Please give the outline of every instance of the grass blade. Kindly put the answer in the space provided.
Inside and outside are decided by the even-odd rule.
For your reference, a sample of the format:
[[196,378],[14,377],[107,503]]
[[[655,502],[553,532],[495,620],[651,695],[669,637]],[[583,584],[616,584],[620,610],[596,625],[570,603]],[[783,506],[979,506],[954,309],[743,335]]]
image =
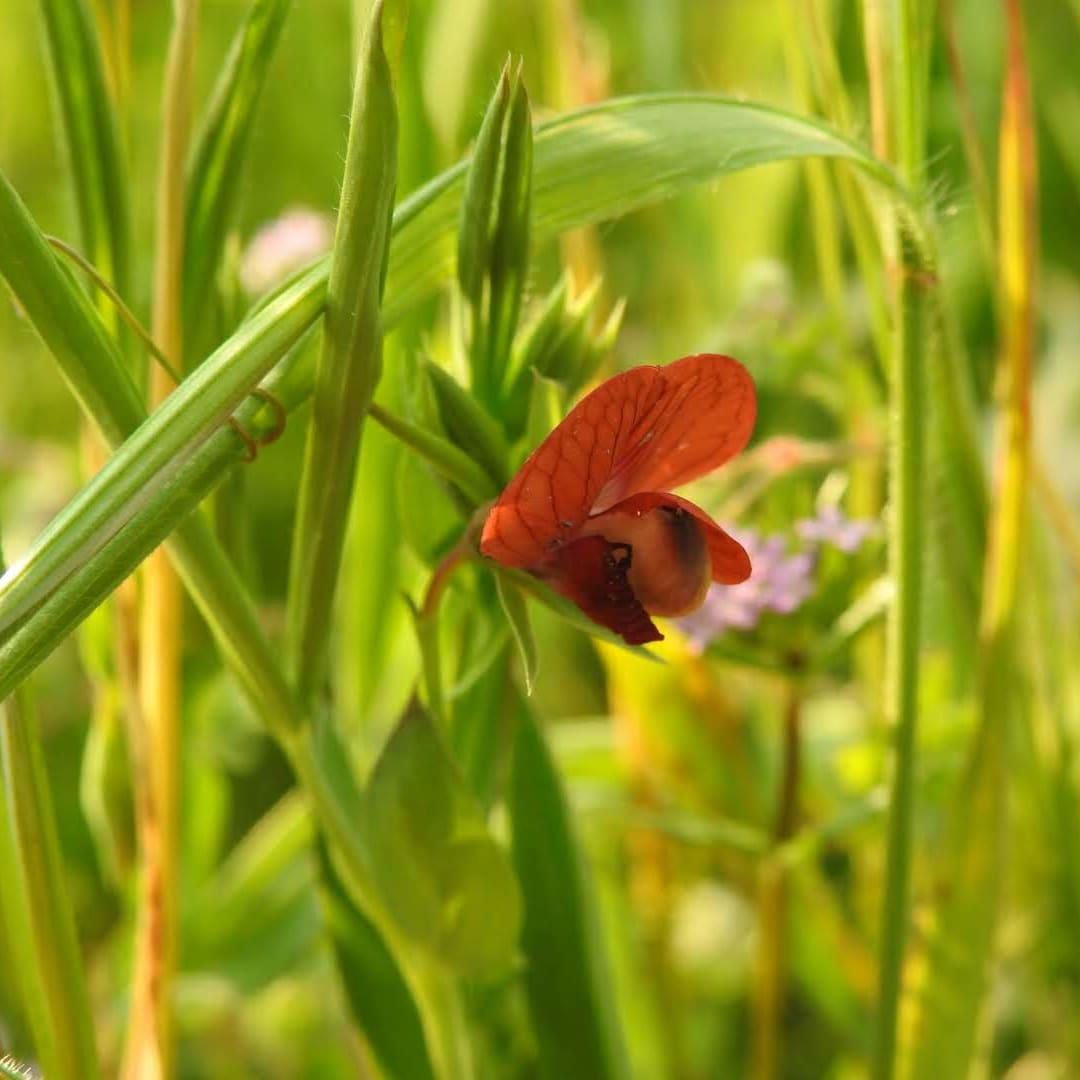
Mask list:
[[355,904],[341,881],[325,846],[318,847],[322,904],[349,1007],[359,1028],[365,1035],[385,1073],[396,1080],[434,1080],[435,1073],[427,1051],[421,1019],[407,985],[379,932]]
[[606,968],[595,907],[582,854],[572,829],[571,814],[550,753],[528,708],[520,707],[508,802],[512,820],[514,858],[525,899],[525,922],[521,944],[527,961],[526,985],[540,1052],[543,1076],[566,1080],[598,1080],[629,1075],[611,1001],[610,976]]
[[17,694],[0,704],[0,857],[5,879],[3,910],[9,921],[9,939],[17,952],[11,969],[21,989],[30,1019],[37,1050],[45,1074],[63,1080],[79,1080],[99,1076],[92,1021],[73,915],[64,881],[51,797],[37,734],[36,719],[26,706],[24,695]]
[[[862,147],[819,122],[773,108],[712,95],[685,93],[624,97],[564,115],[536,127],[533,146],[532,229],[535,248],[565,230],[618,217],[724,175],[770,162],[806,157],[838,158],[853,162],[894,196],[905,200],[904,188],[890,170]],[[468,160],[451,168],[403,201],[395,216],[395,235],[390,257],[384,314],[387,324],[436,291],[454,272],[458,215]]]
[[499,600],[512,632],[519,654],[527,694],[531,696],[535,683],[539,660],[536,644],[523,595],[512,582],[508,581],[501,573],[496,573],[496,584]]
[[477,463],[477,459],[446,439],[426,429],[397,417],[374,402],[369,409],[370,416],[404,445],[426,461],[445,479],[457,486],[463,494],[476,505],[494,497],[497,491],[489,474]]
[[115,113],[106,88],[103,57],[92,19],[83,0],[42,0],[41,7],[45,22],[51,71],[63,120],[69,167],[72,171],[83,249],[97,269],[124,297],[129,295],[129,254],[130,232],[126,173],[121,154]]
[[0,633],[6,634],[77,567],[130,520],[137,509],[176,478],[184,465],[265,373],[303,333],[322,310],[318,298],[303,290],[282,294],[222,346],[168,398],[40,536],[30,553],[0,580]]
[[292,553],[287,614],[287,646],[301,702],[311,700],[321,681],[329,637],[330,619],[364,418],[380,375],[383,330],[380,309],[390,237],[396,174],[397,120],[390,63],[384,47],[384,4],[379,0],[372,9],[358,67],[342,194],[327,290],[324,345],[316,375],[314,411],[307,439]]
[[76,399],[110,444],[116,444],[133,431],[146,415],[135,385],[125,369],[118,349],[84,292],[76,286],[71,274],[62,266],[7,178],[0,172],[0,270],[29,319],[56,359]]
[[235,208],[246,148],[259,102],[291,0],[254,0],[233,42],[210,101],[196,143],[187,183],[183,280],[183,327],[189,355],[200,355],[199,327],[206,324],[205,311]]
[[[99,1071],[90,1009],[73,914],[65,885],[56,823],[38,735],[36,717],[27,703],[25,694],[17,693],[5,701],[0,694],[0,865],[5,883],[0,903],[0,914],[8,921],[8,938],[16,953],[14,961],[23,1000],[30,1018],[39,1057],[46,1074],[63,1080],[96,1077]],[[0,570],[5,565],[0,549]]]
[[1031,383],[1034,351],[1037,185],[1034,122],[1027,64],[1024,28],[1019,0],[1004,0],[1008,42],[999,149],[999,251],[1002,343],[999,364],[1003,399],[997,420],[998,482],[991,519],[980,633],[976,690],[979,724],[963,800],[956,806],[944,875],[950,887],[938,913],[925,990],[920,1003],[921,1024],[913,1055],[914,1076],[929,1067],[951,1075],[967,1075],[976,1054],[994,955],[994,939],[1002,868],[1008,792],[1006,757],[1012,727],[1018,718],[1027,667],[1017,630],[1018,587],[1026,542],[1031,461]]

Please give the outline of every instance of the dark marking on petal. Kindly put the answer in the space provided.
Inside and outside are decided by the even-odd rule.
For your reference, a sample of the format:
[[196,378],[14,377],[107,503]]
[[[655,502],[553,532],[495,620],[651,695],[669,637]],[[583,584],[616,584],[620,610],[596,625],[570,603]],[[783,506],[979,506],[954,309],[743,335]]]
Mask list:
[[601,536],[593,535],[578,539],[560,549],[545,565],[539,575],[557,591],[575,603],[590,618],[618,634],[629,644],[635,645],[663,639],[637,598],[627,578],[633,551],[628,544],[611,544]]

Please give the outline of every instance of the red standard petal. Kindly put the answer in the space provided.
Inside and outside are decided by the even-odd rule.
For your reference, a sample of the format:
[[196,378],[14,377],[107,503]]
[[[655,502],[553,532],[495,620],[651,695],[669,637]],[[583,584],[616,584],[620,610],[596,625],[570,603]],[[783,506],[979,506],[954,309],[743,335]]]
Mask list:
[[[574,536],[591,513],[603,511],[633,493],[679,486],[714,469],[743,448],[752,430],[756,410],[753,382],[739,362],[721,355],[702,354],[681,359],[665,367],[642,366],[617,375],[588,394],[535,450],[499,498],[486,520],[480,544],[483,553],[508,566],[538,568]],[[731,556],[730,546],[717,541],[713,565],[726,565]]]
[[640,492],[667,492],[718,468],[744,448],[752,432],[756,416],[756,394],[751,376],[739,362],[725,355],[699,354],[683,358],[660,370],[665,389],[651,412],[641,420],[629,440],[629,449],[619,458],[591,510],[596,514],[628,496]]

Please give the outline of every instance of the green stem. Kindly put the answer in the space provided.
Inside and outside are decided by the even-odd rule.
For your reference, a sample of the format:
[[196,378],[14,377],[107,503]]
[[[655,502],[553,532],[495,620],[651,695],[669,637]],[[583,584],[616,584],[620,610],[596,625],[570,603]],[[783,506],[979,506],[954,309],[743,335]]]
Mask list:
[[782,767],[771,849],[760,868],[758,904],[759,942],[757,981],[755,986],[754,1015],[753,1076],[758,1080],[771,1080],[780,1073],[782,1041],[781,1037],[785,991],[785,954],[789,866],[779,855],[794,832],[797,819],[799,778],[801,766],[800,722],[801,718],[801,689],[796,676],[788,680],[784,717],[784,739],[782,751]]
[[887,688],[887,714],[894,732],[895,754],[887,832],[886,882],[882,914],[878,1013],[872,1075],[882,1080],[894,1075],[897,1018],[908,924],[912,825],[915,795],[918,667],[921,611],[921,566],[923,543],[924,359],[927,292],[914,239],[901,227],[901,279],[898,287],[893,368],[893,427],[891,439],[892,511],[890,526],[890,565],[897,590],[889,625],[890,681]]
[[63,878],[61,852],[35,717],[19,690],[0,705],[0,880],[4,880],[0,903],[8,924],[16,986],[21,989],[44,1074],[62,1080],[94,1080],[99,1074],[92,1019],[72,910]]
[[[134,1078],[148,1073],[168,1079],[175,1070],[175,1021],[172,1004],[177,945],[176,903],[179,891],[179,821],[182,594],[179,579],[162,547],[145,563],[140,624],[139,693],[135,778],[142,867],[136,935],[131,1018],[124,1054],[123,1075]],[[163,133],[157,197],[157,246],[155,254],[152,335],[163,351],[183,365],[181,286],[183,258],[184,181],[189,132],[199,0],[176,0],[163,91]],[[150,378],[150,406],[159,405],[173,389],[173,378],[156,366]]]
[[[909,919],[911,844],[914,817],[923,541],[923,480],[925,449],[925,408],[924,366],[928,342],[927,297],[934,280],[917,223],[905,209],[896,206],[886,218],[895,237],[894,278],[895,282],[891,364],[890,502],[889,557],[896,593],[889,620],[886,716],[894,733],[895,750],[887,833],[886,879],[882,905],[878,1003],[871,1073],[878,1080],[889,1080],[895,1074],[898,1014]],[[877,99],[890,105],[888,116],[875,113],[875,147],[890,148],[902,180],[917,197],[923,188],[922,169],[926,130],[925,87],[927,72],[921,0],[865,0],[869,68]]]

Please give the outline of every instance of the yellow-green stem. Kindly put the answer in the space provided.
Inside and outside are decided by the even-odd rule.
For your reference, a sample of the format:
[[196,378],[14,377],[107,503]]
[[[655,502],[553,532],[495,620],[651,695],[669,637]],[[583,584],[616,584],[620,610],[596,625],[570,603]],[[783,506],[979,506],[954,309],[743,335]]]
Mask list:
[[[881,919],[878,996],[871,1074],[878,1080],[891,1080],[896,1069],[897,1029],[908,929],[915,790],[922,571],[925,508],[923,502],[926,390],[924,373],[929,345],[928,297],[935,280],[919,222],[897,207],[884,215],[888,234],[892,239],[893,310],[890,359],[890,478],[889,563],[896,590],[888,624],[888,678],[885,689],[885,713],[895,737],[886,844],[886,867]],[[921,35],[922,0],[864,0],[863,7],[875,150],[892,158],[904,183],[917,195],[922,191],[925,142],[925,44]]]
[[922,352],[925,341],[927,291],[910,236],[901,229],[901,278],[897,289],[895,343],[893,362],[893,418],[891,442],[891,505],[890,566],[897,590],[889,621],[889,677],[886,693],[886,713],[894,734],[894,761],[887,831],[886,879],[882,913],[877,1024],[874,1054],[874,1077],[886,1080],[894,1075],[898,1016],[908,924],[912,827],[914,814],[922,553],[924,532],[922,503],[924,378]]
[[[172,994],[176,963],[176,898],[178,894],[178,822],[179,818],[181,590],[179,580],[163,549],[158,549],[145,563],[140,628],[139,685],[141,746],[136,755],[137,806],[142,865],[137,920],[131,1018],[124,1054],[124,1075],[131,1078],[170,1077],[174,1072],[174,1024]],[[156,207],[157,229],[151,333],[163,351],[181,362],[181,278],[183,251],[184,180],[190,123],[199,0],[176,0],[163,91],[163,134]],[[154,366],[150,380],[151,409],[166,397],[174,385],[168,374]]]

